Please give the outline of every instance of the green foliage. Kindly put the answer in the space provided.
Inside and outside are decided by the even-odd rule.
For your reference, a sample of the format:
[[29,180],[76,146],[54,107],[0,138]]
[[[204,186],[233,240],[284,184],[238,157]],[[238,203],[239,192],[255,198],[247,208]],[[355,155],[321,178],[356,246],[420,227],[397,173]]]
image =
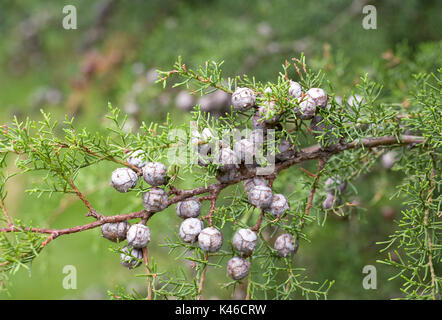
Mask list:
[[[440,178],[437,174],[437,161],[440,157],[440,135],[433,133],[440,125],[441,110],[440,81],[437,75],[416,75],[415,107],[409,116],[401,117],[402,111],[379,101],[381,87],[363,76],[358,87],[361,97],[356,104],[338,104],[334,98],[330,108],[321,110],[325,123],[333,126],[332,134],[349,142],[371,137],[394,136],[399,139],[405,128],[423,135],[427,142],[405,151],[399,167],[405,174],[399,193],[407,193],[406,209],[396,231],[385,244],[387,248],[394,248],[400,262],[395,262],[391,256],[384,263],[400,269],[397,275],[404,279],[403,290],[407,298],[435,298],[439,296],[441,279],[434,270],[441,257],[440,232],[441,227],[437,215],[441,207]],[[109,106],[108,120],[111,126],[105,132],[91,133],[85,129],[77,131],[72,120],[66,119],[59,130],[56,121],[52,121],[50,115],[42,112],[43,120],[18,122],[17,118],[1,132],[0,151],[4,160],[7,155],[15,155],[15,165],[21,172],[42,171],[47,173],[40,184],[27,191],[38,194],[71,193],[79,194],[74,182],[82,169],[107,160],[124,166],[128,151],[141,149],[146,151],[149,160],[167,160],[167,149],[171,146],[170,133],[177,128],[168,121],[164,125],[142,124],[137,134],[123,131],[127,116],[121,117],[119,109]],[[294,235],[303,242],[315,241],[304,229],[316,222],[321,226],[326,222],[321,207],[317,202],[313,207],[314,215],[308,215],[307,208],[311,189],[316,187],[318,178],[306,180],[303,176],[290,197],[291,209],[281,218],[275,219],[266,213],[259,229],[260,244],[250,259],[253,263],[246,291],[248,299],[290,299],[300,296],[307,298],[326,298],[335,281],[326,280],[321,283],[307,279],[305,267],[294,267],[292,259],[280,259],[269,243],[278,228]],[[194,276],[191,280],[182,269],[168,273],[161,272],[157,264],[152,262],[146,265],[148,286],[152,291],[152,298],[173,297],[184,299],[199,298],[207,269],[221,269],[228,258],[236,254],[232,248],[208,255],[193,245],[185,244],[176,235],[163,244],[170,249],[169,255],[180,259],[184,258],[194,265]],[[221,64],[207,63],[197,72],[187,68],[179,58],[173,71],[159,72],[163,85],[172,74],[177,74],[186,80],[173,85],[195,86],[200,93],[207,93],[210,86],[230,92],[237,86],[246,86],[263,95],[265,85],[247,77],[223,80],[221,73]],[[29,231],[13,232],[13,241],[3,234],[1,239],[3,272],[16,271],[38,255],[44,236],[30,231],[31,227],[17,223],[17,228]],[[287,74],[290,64],[286,62],[276,84],[269,84],[274,89],[271,97],[267,94],[262,101],[271,98],[278,102],[277,114],[294,122],[283,122],[283,130],[277,135],[297,142],[296,147],[308,146],[312,140],[306,136],[299,137],[306,127],[305,121],[298,120],[291,109],[298,106],[297,102],[287,101],[288,78]],[[349,150],[333,156],[321,173],[327,177],[339,175],[349,182],[371,171],[379,154],[371,149],[362,148],[358,150]],[[259,213],[246,202],[241,190],[236,186],[227,204],[217,206],[212,213],[215,225],[224,231],[250,226]],[[214,119],[195,108],[193,118],[199,127],[209,126],[219,133],[242,127],[251,116],[250,112],[232,114]],[[305,68],[300,74],[303,86],[320,84],[320,73],[314,75],[310,69]],[[186,173],[192,172],[198,165],[190,163],[173,169],[175,180],[185,179]],[[127,293],[124,288],[118,288],[116,293],[109,292],[110,297],[121,299],[143,297],[138,292]],[[217,166],[210,166],[196,175],[214,178]],[[223,283],[224,288],[234,290],[239,281]],[[191,127],[183,125],[179,127],[190,134]],[[299,70],[296,63],[305,64],[303,57],[292,65]],[[318,135],[317,142],[325,141],[324,135]],[[143,184],[132,192],[146,190]],[[346,209],[344,203],[334,211]],[[202,179],[207,186],[211,178]],[[7,179],[3,176],[2,187]]]
[[24,226],[20,221],[16,221],[17,228],[22,231],[14,232],[8,235],[4,233],[0,234],[0,246],[2,254],[0,259],[0,263],[3,272],[10,272],[14,274],[22,267],[30,270],[29,263],[37,257],[41,249],[42,244],[45,239],[45,237],[37,233],[24,230]]
[[[59,27],[63,3],[56,1],[8,1],[0,3],[0,28],[2,35],[0,46],[0,126],[0,150],[0,196],[14,224],[23,230],[19,232],[1,233],[1,286],[14,298],[87,298],[90,290],[102,293],[113,287],[108,297],[118,299],[142,299],[147,296],[146,283],[151,283],[153,298],[197,298],[202,272],[207,264],[204,298],[232,298],[235,293],[249,293],[252,298],[284,299],[301,298],[440,298],[441,251],[440,236],[440,203],[441,79],[440,2],[408,0],[397,3],[385,1],[377,2],[378,30],[366,31],[361,26],[361,13],[351,14],[349,1],[337,0],[326,4],[304,0],[258,1],[252,6],[244,1],[151,1],[133,4],[115,1],[111,13],[100,17],[100,8],[106,1],[92,7],[86,2],[78,2],[79,29],[67,31]],[[249,205],[241,186],[231,186],[222,192],[213,216],[215,226],[222,228],[226,241],[221,252],[206,259],[200,250],[183,243],[176,234],[180,222],[172,207],[148,221],[155,237],[149,250],[149,272],[124,270],[118,263],[120,246],[107,251],[108,241],[99,238],[99,229],[56,239],[41,251],[41,245],[49,235],[25,231],[32,227],[61,229],[91,222],[71,182],[82,191],[100,213],[110,215],[135,211],[141,208],[140,195],[150,187],[142,181],[128,194],[119,195],[108,186],[110,173],[125,162],[131,150],[146,149],[149,161],[166,161],[167,152],[188,143],[187,139],[195,128],[186,124],[193,119],[197,128],[212,128],[222,139],[224,130],[250,128],[251,112],[213,115],[202,112],[198,104],[189,114],[177,109],[174,101],[179,90],[187,90],[197,98],[220,89],[231,93],[237,85],[250,87],[260,94],[269,86],[275,95],[262,94],[258,102],[277,100],[278,110],[283,115],[282,128],[276,132],[276,143],[285,138],[300,148],[320,142],[326,148],[339,137],[344,142],[383,135],[415,134],[425,138],[426,145],[363,148],[343,151],[328,160],[317,183],[317,189],[309,216],[303,213],[315,180],[303,170],[317,174],[316,163],[308,161],[282,171],[274,183],[274,189],[290,198],[291,209],[283,219],[276,221],[269,215],[265,215],[249,282],[228,281],[224,265],[234,253],[229,240],[237,228],[254,225],[260,213]],[[296,105],[287,101],[287,77],[300,82],[304,87],[321,86],[329,93],[330,109],[321,110],[322,123],[331,130],[313,136],[308,132],[309,122],[297,119],[291,109]],[[216,182],[217,164],[202,168],[194,163],[169,165],[170,186],[188,189]],[[329,212],[322,209],[326,178],[339,175],[349,183],[340,205]],[[276,230],[283,230],[299,237],[300,248],[293,261],[277,258],[272,246]],[[61,287],[62,267],[74,263],[79,269],[79,291],[66,291]],[[378,268],[378,290],[364,290],[361,286],[362,266],[373,263]],[[162,86],[148,81],[147,73],[153,69],[168,70],[171,65],[174,71]],[[379,160],[391,148],[400,159],[390,171],[381,168]],[[38,99],[49,89],[57,89],[63,98],[55,102]],[[394,223],[381,215],[381,211],[391,205],[397,212]],[[300,57],[299,74],[289,57],[301,55],[304,50],[308,58]],[[350,103],[346,100],[356,94],[363,96],[363,102]],[[186,137],[171,138],[175,130],[184,130]],[[1,228],[8,228],[8,221],[2,215]],[[178,55],[186,58],[185,70],[182,59],[173,64]],[[138,107],[136,113],[129,112],[131,103]],[[207,59],[226,62],[207,62],[195,68]],[[307,61],[309,66],[306,73],[301,69]],[[115,108],[105,109],[109,100]]]
[[405,203],[408,208],[402,211],[402,217],[398,222],[398,228],[389,240],[381,243],[385,245],[385,250],[392,247],[397,258],[393,259],[391,255],[384,261],[380,261],[398,269],[397,274],[393,276],[403,278],[402,290],[409,299],[431,299],[440,298],[442,279],[437,273],[437,268],[441,261],[441,244],[442,228],[440,217],[442,203],[440,166],[441,148],[441,95],[442,89],[440,76],[442,71],[439,68],[439,75],[428,75],[420,74],[415,77],[418,85],[414,98],[418,107],[409,123],[409,127],[417,129],[428,138],[427,146],[419,146],[414,149],[411,156],[403,157],[400,166],[407,177],[399,187],[398,195],[402,193],[406,195]]

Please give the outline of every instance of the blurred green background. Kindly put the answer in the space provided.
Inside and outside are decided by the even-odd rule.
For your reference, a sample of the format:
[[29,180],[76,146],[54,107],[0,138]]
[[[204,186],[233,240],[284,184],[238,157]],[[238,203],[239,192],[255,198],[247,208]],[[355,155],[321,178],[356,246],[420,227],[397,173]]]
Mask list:
[[[441,65],[442,2],[437,0],[357,1],[334,0],[326,1],[293,0],[263,1],[212,0],[152,1],[89,1],[5,0],[0,2],[0,124],[9,123],[13,117],[40,119],[40,108],[52,113],[56,119],[63,120],[65,114],[76,116],[76,127],[87,127],[90,131],[102,130],[108,102],[130,114],[127,129],[136,128],[140,122],[164,121],[168,112],[175,123],[189,122],[190,116],[186,105],[178,95],[180,91],[155,84],[156,69],[165,70],[171,68],[178,55],[182,56],[186,65],[195,67],[209,60],[224,61],[225,77],[246,73],[263,81],[275,81],[284,61],[305,53],[309,65],[315,70],[323,69],[337,95],[350,95],[363,73],[382,83],[384,101],[407,105],[413,72],[433,71]],[[375,262],[384,257],[375,242],[385,240],[394,229],[394,221],[402,208],[401,199],[391,198],[401,178],[400,173],[383,169],[380,164],[374,172],[354,182],[359,192],[347,201],[359,201],[363,210],[355,210],[349,219],[329,218],[325,227],[309,226],[312,243],[303,243],[295,259],[296,265],[307,268],[309,276],[316,281],[336,280],[329,299],[386,299],[401,296],[399,282],[387,281],[393,271]],[[119,256],[109,250],[109,244],[97,230],[61,237],[49,245],[33,263],[29,271],[23,270],[11,277],[7,292],[0,295],[4,299],[107,299],[106,292],[119,285],[144,291],[145,279],[134,276],[141,270],[129,271],[119,265]],[[37,174],[15,177],[7,184],[8,196],[6,203],[12,216],[37,225],[61,228],[87,223],[82,205],[70,196],[37,197],[24,192],[41,179]],[[110,214],[139,210],[142,202],[133,194],[120,195],[107,185],[113,164],[85,169],[78,178],[79,187],[90,197],[92,204],[102,212]],[[166,236],[174,237],[180,222],[172,207],[149,222],[153,237],[149,252],[162,269],[171,270],[183,264],[183,260],[173,260],[166,248],[158,246]],[[214,270],[208,280],[204,298],[232,298],[231,290],[220,289],[219,284],[228,281],[224,270]],[[369,264],[376,265],[378,272],[378,290],[362,289],[362,267]],[[366,4],[376,5],[377,13],[377,30],[364,30],[361,23],[364,16],[360,7]],[[63,7],[71,4],[77,8],[78,29],[73,30],[62,29]],[[65,290],[62,286],[64,265],[72,265],[77,268],[78,286],[77,290]],[[295,182],[289,177],[300,172],[294,168],[275,183],[275,188],[289,193]],[[191,182],[186,180],[180,187],[191,188]]]

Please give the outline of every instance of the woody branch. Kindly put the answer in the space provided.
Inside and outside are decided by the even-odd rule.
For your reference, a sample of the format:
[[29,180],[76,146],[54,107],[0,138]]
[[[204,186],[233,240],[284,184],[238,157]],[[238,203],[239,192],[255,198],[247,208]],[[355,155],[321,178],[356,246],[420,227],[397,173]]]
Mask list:
[[[296,164],[315,159],[320,159],[321,163],[333,155],[350,149],[365,148],[372,148],[381,146],[404,145],[425,143],[425,138],[418,136],[404,135],[399,137],[389,136],[378,137],[352,141],[348,143],[334,145],[328,148],[323,148],[319,145],[311,146],[303,149],[291,158],[276,165],[274,172],[266,177],[272,181],[282,171]],[[156,212],[145,210],[138,211],[130,213],[107,216],[100,214],[94,209],[77,188],[75,187],[77,196],[81,195],[80,199],[85,203],[90,211],[86,215],[95,217],[96,221],[86,224],[69,228],[61,229],[35,228],[23,228],[15,226],[10,222],[8,227],[4,228],[0,228],[0,232],[31,232],[45,234],[49,234],[49,236],[43,244],[44,247],[50,242],[60,236],[70,234],[81,232],[96,228],[106,223],[112,223],[124,221],[132,219],[141,218],[145,224]],[[213,208],[216,200],[221,191],[229,186],[257,176],[256,170],[251,170],[238,176],[228,182],[220,182],[212,184],[206,187],[199,187],[187,190],[179,190],[174,188],[174,196],[168,200],[166,207],[194,196],[209,193],[211,196],[203,196],[198,199],[203,200],[210,200]],[[4,205],[2,205],[2,211],[9,221],[9,216]],[[307,205],[309,210],[312,205],[313,196],[310,196]],[[211,220],[211,212],[207,218]],[[322,168],[322,166],[318,173],[317,178]]]

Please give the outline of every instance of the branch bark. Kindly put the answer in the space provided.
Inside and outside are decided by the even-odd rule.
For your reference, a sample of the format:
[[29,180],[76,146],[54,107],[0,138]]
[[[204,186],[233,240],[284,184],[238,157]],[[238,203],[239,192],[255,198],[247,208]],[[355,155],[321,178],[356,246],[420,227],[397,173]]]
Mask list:
[[[296,164],[313,159],[327,159],[333,155],[350,149],[365,148],[371,148],[380,146],[403,145],[425,143],[426,139],[418,136],[404,135],[398,138],[393,136],[387,136],[372,138],[367,138],[360,140],[356,140],[346,144],[338,144],[326,149],[318,145],[311,146],[303,149],[290,159],[280,163],[275,166],[275,172],[266,178],[273,179],[282,171]],[[11,225],[6,228],[0,228],[0,232],[33,232],[51,235],[44,243],[44,247],[50,242],[60,236],[85,231],[99,227],[106,223],[114,223],[138,218],[142,218],[143,222],[147,222],[156,212],[145,210],[138,211],[130,213],[107,216],[100,214],[93,209],[87,214],[98,218],[94,222],[69,228],[61,229],[37,228],[21,228]],[[210,197],[201,197],[207,200],[214,202],[221,191],[231,185],[256,176],[256,169],[252,169],[242,174],[227,182],[218,182],[205,187],[199,187],[187,190],[179,190],[175,196],[169,199],[166,207],[191,197],[207,193],[211,195]],[[319,171],[316,179],[319,177]],[[209,213],[209,219],[212,219]]]

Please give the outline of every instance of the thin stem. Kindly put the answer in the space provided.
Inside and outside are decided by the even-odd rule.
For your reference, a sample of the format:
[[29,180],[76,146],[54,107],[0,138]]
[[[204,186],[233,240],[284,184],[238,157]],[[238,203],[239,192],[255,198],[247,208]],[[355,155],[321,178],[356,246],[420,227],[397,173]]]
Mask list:
[[204,257],[205,261],[201,274],[199,285],[197,300],[201,300],[202,296],[202,293],[201,295],[204,285],[205,277],[207,269],[209,254],[208,252],[205,252]]
[[[85,152],[91,155],[100,159],[101,160],[108,160],[127,167],[133,170],[137,173],[138,177],[142,175],[142,170],[135,166],[125,161],[120,160],[116,158],[108,156],[103,156],[96,153],[89,149],[87,146],[75,144],[75,146],[80,148]],[[70,148],[71,146],[67,144],[64,143],[60,143],[56,145],[60,147],[61,148]]]
[[151,272],[150,271],[148,265],[149,264],[148,257],[147,249],[145,246],[142,250],[143,254],[143,260],[144,260],[147,282],[147,300],[152,300],[152,285],[150,277]]
[[263,219],[264,214],[264,210],[261,210],[261,212],[255,225],[249,229],[255,232],[258,232],[260,229]]
[[313,178],[316,178],[316,175],[310,172],[304,168],[300,167],[300,170],[307,174],[308,175]]
[[305,216],[308,215],[311,208],[313,204],[313,201],[318,182],[320,178],[321,173],[325,165],[326,162],[327,161],[321,158],[318,161],[318,172],[315,177],[312,188],[309,195],[307,204],[305,210],[304,214]]
[[250,300],[251,296],[252,277],[251,269],[252,261],[252,256],[249,257],[250,264],[248,278],[247,289],[247,293],[245,299],[246,300]]
[[207,199],[211,201],[209,212],[203,219],[204,219],[208,220],[209,226],[212,226],[213,224],[213,216],[215,212],[216,208],[216,201],[219,194],[221,190],[221,187],[217,188],[216,188]]
[[94,212],[95,211],[88,200],[85,197],[79,190],[75,184],[74,183],[72,179],[68,179],[70,180],[68,181],[70,185],[71,186],[78,197],[84,204],[89,210],[90,212]]
[[436,162],[433,155],[432,159],[433,165],[433,169],[430,178],[430,187],[428,191],[428,199],[427,201],[428,205],[425,211],[424,221],[424,225],[426,230],[428,246],[428,262],[429,264],[431,277],[432,295],[433,300],[436,300],[436,276],[433,264],[433,254],[432,256],[433,247],[429,225],[429,221],[430,204],[432,200],[432,194],[435,188],[434,179],[436,175]]
[[0,195],[0,204],[2,211],[6,218],[8,223],[8,226],[13,226],[12,220],[11,219],[9,215],[3,200]]

